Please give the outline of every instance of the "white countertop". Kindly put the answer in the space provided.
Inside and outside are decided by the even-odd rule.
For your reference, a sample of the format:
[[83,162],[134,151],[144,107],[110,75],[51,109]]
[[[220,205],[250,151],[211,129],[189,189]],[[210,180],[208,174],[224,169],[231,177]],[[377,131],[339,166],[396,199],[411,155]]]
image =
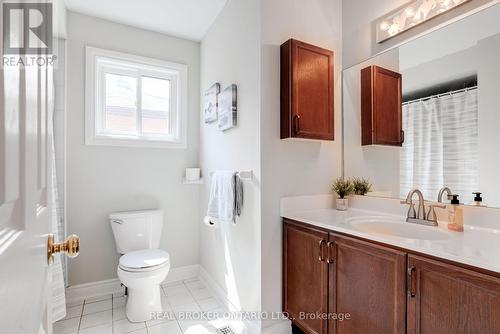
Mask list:
[[464,232],[456,232],[447,230],[446,223],[440,222],[440,227],[422,226],[422,228],[430,229],[431,234],[436,228],[449,235],[446,239],[438,240],[425,240],[400,237],[377,233],[370,233],[359,231],[349,224],[349,219],[355,217],[372,216],[385,217],[390,220],[403,218],[399,215],[393,215],[361,209],[351,208],[347,211],[341,211],[331,208],[319,208],[307,209],[297,208],[297,212],[289,207],[281,212],[282,217],[316,226],[325,229],[379,242],[417,252],[500,273],[500,230],[496,229],[476,226],[465,226]]

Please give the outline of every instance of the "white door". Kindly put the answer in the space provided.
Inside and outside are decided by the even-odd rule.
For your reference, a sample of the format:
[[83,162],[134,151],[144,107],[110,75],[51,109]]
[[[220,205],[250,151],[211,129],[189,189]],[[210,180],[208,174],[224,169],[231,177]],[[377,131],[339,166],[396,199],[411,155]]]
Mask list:
[[49,139],[53,106],[53,69],[46,66],[42,67],[36,66],[4,66],[0,71],[0,260],[0,332],[12,334],[38,334],[41,330],[51,333],[49,321],[50,309],[47,305],[51,275],[47,260],[47,239],[51,224],[50,191],[49,187],[51,138]]

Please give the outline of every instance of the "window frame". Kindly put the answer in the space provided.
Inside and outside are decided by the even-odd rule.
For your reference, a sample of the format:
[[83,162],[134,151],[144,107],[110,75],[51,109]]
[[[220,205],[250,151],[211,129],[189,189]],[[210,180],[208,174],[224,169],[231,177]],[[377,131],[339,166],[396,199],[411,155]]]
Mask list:
[[[109,50],[86,46],[86,61],[85,126],[85,145],[96,145],[130,147],[171,148],[187,148],[187,65],[176,63]],[[142,83],[141,77],[147,77],[170,80],[170,92],[169,129],[170,135],[150,134],[143,134],[139,136],[124,132],[120,134],[105,132],[105,74],[123,75],[136,78],[137,82],[136,91],[137,118],[136,127],[141,130],[142,91],[141,87]]]

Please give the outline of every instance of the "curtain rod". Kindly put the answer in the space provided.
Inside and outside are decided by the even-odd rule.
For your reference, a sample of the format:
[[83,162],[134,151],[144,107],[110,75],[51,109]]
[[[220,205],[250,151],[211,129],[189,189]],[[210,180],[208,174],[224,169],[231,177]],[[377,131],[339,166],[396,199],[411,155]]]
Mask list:
[[468,87],[452,91],[444,93],[437,94],[425,97],[412,100],[405,102],[401,105],[406,105],[412,103],[419,102],[427,100],[434,98],[438,98],[444,96],[456,94],[463,92],[465,92],[476,89],[479,87],[476,85],[474,86]]

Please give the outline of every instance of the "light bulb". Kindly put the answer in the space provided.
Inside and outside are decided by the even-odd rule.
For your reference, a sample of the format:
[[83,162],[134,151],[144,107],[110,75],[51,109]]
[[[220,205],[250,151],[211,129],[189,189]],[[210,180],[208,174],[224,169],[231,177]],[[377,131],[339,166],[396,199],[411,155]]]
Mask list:
[[393,24],[389,27],[388,31],[389,35],[393,36],[399,32],[399,26],[397,24]]
[[387,31],[388,30],[390,26],[388,22],[385,21],[381,23],[380,26],[380,30],[385,31]]
[[406,12],[407,16],[410,17],[416,14],[415,13],[415,12],[413,8],[412,7],[408,7],[405,12]]

